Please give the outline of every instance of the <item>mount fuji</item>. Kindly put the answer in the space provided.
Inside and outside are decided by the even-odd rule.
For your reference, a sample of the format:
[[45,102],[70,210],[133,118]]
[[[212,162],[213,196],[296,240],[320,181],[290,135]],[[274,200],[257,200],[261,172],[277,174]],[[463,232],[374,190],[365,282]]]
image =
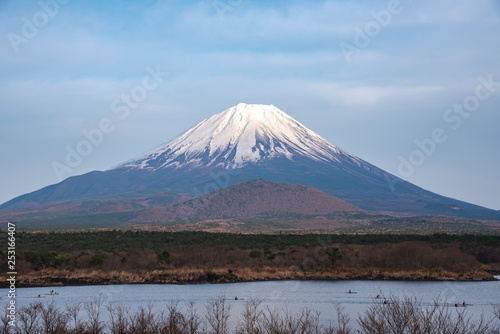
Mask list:
[[82,175],[69,178],[59,183],[16,198],[0,206],[0,210],[22,209],[66,203],[105,199],[143,198],[157,194],[172,193],[190,197],[198,197],[231,185],[258,179],[281,183],[300,184],[318,189],[352,204],[362,209],[380,213],[399,215],[442,215],[458,217],[484,219],[498,219],[500,215],[496,211],[435,194],[403,180],[337,147],[272,105],[261,105],[241,103],[203,121],[180,136],[162,144],[154,149],[106,171],[95,171]]
[[117,168],[126,168],[156,170],[170,167],[179,168],[211,167],[229,169],[237,169],[253,164],[258,164],[278,158],[285,158],[291,161],[298,157],[306,158],[316,162],[331,163],[338,163],[348,161],[359,166],[364,165],[369,168],[362,160],[340,149],[327,141],[292,118],[276,107],[265,105],[250,105],[241,103],[200,123],[179,137],[162,145],[139,157],[118,166]]

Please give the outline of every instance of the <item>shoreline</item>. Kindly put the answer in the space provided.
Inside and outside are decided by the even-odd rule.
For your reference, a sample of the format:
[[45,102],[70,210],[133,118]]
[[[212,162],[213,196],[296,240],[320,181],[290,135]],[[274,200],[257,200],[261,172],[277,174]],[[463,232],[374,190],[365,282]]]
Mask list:
[[[80,272],[69,275],[61,275],[64,273],[36,273],[39,275],[18,276],[17,288],[48,287],[81,286],[114,285],[149,284],[197,285],[202,284],[218,284],[279,281],[345,281],[350,280],[373,281],[417,281],[440,282],[485,282],[498,280],[495,276],[485,271],[473,271],[461,274],[443,271],[426,272],[422,271],[391,271],[349,272],[325,272],[303,273],[295,275],[267,271],[247,273],[240,276],[236,273],[230,273],[215,269],[210,271],[195,270],[188,272],[179,273],[160,271],[138,273],[120,272]],[[0,288],[8,288],[6,280],[2,278]]]

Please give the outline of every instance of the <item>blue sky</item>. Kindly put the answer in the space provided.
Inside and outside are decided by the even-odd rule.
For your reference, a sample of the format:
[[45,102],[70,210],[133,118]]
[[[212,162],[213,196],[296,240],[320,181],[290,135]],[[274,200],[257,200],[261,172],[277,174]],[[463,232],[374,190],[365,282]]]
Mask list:
[[[204,119],[240,102],[274,104],[336,145],[390,172],[431,191],[495,209],[500,210],[500,83],[500,13],[500,0],[388,1],[262,1],[240,0],[176,1],[95,1],[61,0],[23,1],[4,0],[0,2],[0,96],[1,128],[0,202],[60,181],[53,162],[64,162],[69,148],[75,149],[85,137],[83,131],[97,130],[102,119],[111,120],[113,126],[70,171],[66,170],[63,177],[109,168],[142,153],[179,134]],[[123,120],[113,110],[113,101],[133,92],[148,74],[147,68],[168,73]],[[452,110],[455,104],[470,103],[462,115]],[[411,172],[401,167],[403,159],[411,164]],[[434,130],[441,130],[440,139],[431,137]]]

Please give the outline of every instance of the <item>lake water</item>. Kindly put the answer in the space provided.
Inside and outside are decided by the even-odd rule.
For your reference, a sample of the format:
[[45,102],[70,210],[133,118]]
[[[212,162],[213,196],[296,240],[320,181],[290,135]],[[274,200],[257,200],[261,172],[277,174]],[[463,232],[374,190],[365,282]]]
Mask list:
[[[472,306],[465,308],[466,312],[476,318],[483,314],[488,318],[493,317],[491,304],[500,303],[500,280],[489,282],[411,282],[389,281],[285,281],[218,284],[183,285],[131,285],[31,288],[22,288],[17,290],[16,302],[19,307],[37,301],[45,303],[54,302],[62,307],[78,303],[88,302],[100,295],[105,304],[123,305],[134,311],[140,306],[153,305],[154,310],[162,310],[169,301],[179,301],[181,305],[189,301],[195,301],[200,314],[204,312],[204,305],[211,299],[223,293],[231,307],[231,323],[235,324],[243,310],[245,301],[254,298],[263,299],[263,307],[275,308],[280,311],[287,310],[292,314],[300,313],[305,307],[321,312],[322,323],[327,324],[330,319],[334,319],[334,305],[339,302],[351,317],[351,325],[355,325],[359,313],[363,313],[367,307],[376,303],[380,303],[383,299],[376,299],[376,295],[401,297],[408,296],[417,298],[425,305],[429,305],[439,297],[448,304],[462,303],[464,301]],[[2,299],[0,305],[8,304],[7,289],[0,289]],[[47,293],[51,290],[55,290],[60,294],[39,299],[33,298]],[[348,294],[349,289],[357,294]],[[105,317],[107,312],[103,312]]]

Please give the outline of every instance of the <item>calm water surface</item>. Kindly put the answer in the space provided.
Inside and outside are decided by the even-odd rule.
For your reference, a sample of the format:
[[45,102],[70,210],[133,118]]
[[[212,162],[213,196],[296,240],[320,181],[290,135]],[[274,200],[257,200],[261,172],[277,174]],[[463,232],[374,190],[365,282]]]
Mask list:
[[[375,299],[377,295],[388,297],[392,296],[399,297],[409,296],[418,298],[424,305],[431,304],[437,297],[447,304],[452,304],[465,302],[473,305],[465,309],[467,313],[478,319],[482,313],[488,318],[493,317],[491,304],[500,303],[500,280],[489,282],[409,282],[387,281],[290,281],[187,285],[136,285],[28,288],[18,289],[16,303],[20,306],[39,301],[45,303],[54,302],[62,307],[78,303],[89,302],[100,295],[105,304],[112,304],[125,306],[134,312],[139,306],[153,305],[154,310],[162,310],[170,301],[179,301],[181,305],[189,301],[195,301],[200,314],[204,312],[204,304],[214,297],[223,294],[231,306],[231,315],[232,323],[236,322],[242,312],[245,301],[254,298],[262,299],[264,307],[269,307],[295,314],[300,312],[305,307],[321,312],[321,318],[324,325],[334,318],[334,304],[339,302],[350,315],[354,326],[358,313],[363,313],[369,305],[382,302],[382,299]],[[2,298],[0,305],[6,305],[8,301],[6,288],[0,290]],[[41,299],[33,298],[39,295],[44,295],[53,289],[58,292],[58,296],[47,296]],[[357,294],[348,294],[349,289]],[[107,317],[106,310],[102,316]]]

